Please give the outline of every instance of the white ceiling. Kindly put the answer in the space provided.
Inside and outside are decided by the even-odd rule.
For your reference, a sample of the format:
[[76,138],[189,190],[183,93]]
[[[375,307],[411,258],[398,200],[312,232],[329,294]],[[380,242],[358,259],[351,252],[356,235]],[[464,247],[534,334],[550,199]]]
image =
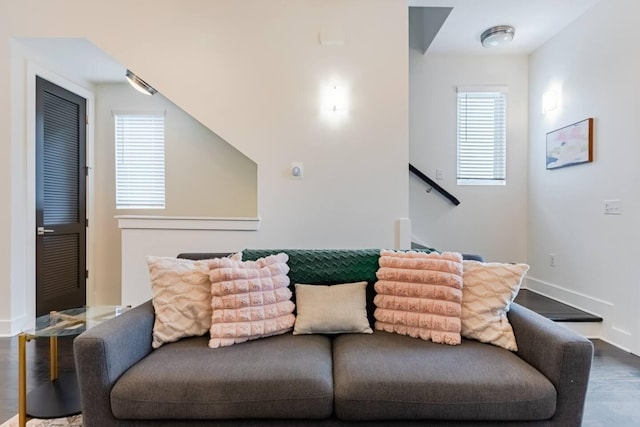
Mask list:
[[[408,0],[410,6],[441,7],[454,7],[450,14],[428,49],[428,53],[471,54],[499,53],[504,54],[529,54],[542,45],[594,5],[602,0]],[[515,27],[515,38],[509,46],[491,49],[483,48],[480,43],[480,35],[485,29],[498,25],[510,25]]]
[[[454,7],[433,41],[427,52],[457,54],[491,53],[510,54],[529,54],[539,47],[591,7],[601,0],[408,0],[409,6],[440,7]],[[110,56],[87,40],[78,38],[23,38],[18,41],[39,54],[44,60],[68,70],[73,70],[74,75],[93,83],[116,82],[124,82],[125,66],[113,60]],[[490,50],[482,47],[479,40],[480,35],[485,29],[496,25],[512,25],[516,28],[514,40],[509,46]]]
[[120,64],[102,50],[86,39],[80,38],[18,38],[18,42],[36,53],[48,63],[56,65],[58,69],[66,70],[73,75],[92,83],[125,82],[126,67]]

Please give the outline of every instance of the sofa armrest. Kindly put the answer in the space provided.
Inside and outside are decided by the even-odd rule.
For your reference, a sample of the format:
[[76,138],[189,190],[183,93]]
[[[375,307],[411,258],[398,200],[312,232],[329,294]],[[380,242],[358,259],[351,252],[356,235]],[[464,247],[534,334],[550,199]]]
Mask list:
[[83,333],[76,337],[73,344],[76,369],[81,399],[82,411],[85,425],[98,426],[110,426],[115,425],[115,419],[111,411],[110,394],[113,385],[125,371],[152,351],[152,333],[155,316],[151,300],[140,305]]
[[546,376],[556,388],[557,394],[556,411],[552,419],[552,425],[565,427],[581,425],[587,388],[593,353],[593,344],[586,338],[514,302],[508,314],[509,320],[513,328],[517,343],[519,356]]

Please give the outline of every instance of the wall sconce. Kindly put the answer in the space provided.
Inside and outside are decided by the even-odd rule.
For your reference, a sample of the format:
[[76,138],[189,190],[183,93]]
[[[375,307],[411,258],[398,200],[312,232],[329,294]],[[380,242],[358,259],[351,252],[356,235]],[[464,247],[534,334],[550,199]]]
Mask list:
[[146,95],[154,95],[158,91],[151,86],[131,71],[127,69],[126,72],[126,78],[129,83],[138,91]]
[[325,90],[324,96],[323,109],[327,111],[340,112],[344,112],[347,108],[347,99],[346,90],[343,86],[335,85],[328,86]]
[[557,92],[553,90],[550,90],[543,93],[542,100],[542,113],[545,114],[554,110],[558,109],[558,96]]

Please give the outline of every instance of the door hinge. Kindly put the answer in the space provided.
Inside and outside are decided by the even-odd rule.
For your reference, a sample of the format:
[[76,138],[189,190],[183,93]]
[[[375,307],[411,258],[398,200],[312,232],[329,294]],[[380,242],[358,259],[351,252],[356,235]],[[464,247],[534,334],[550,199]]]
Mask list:
[[85,270],[85,278],[88,279],[89,277],[89,271],[87,270]]
[[89,120],[88,115],[85,115],[85,124],[87,125],[89,124]]
[[85,166],[85,176],[88,176],[89,174],[90,167],[89,166]]
[[88,218],[85,218],[85,227],[88,228],[89,226],[89,222]]

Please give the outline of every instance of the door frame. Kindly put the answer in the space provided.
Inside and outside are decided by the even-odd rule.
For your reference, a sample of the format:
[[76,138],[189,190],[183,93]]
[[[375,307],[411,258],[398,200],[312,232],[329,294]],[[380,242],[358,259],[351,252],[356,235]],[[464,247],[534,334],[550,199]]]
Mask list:
[[86,111],[88,118],[86,133],[86,163],[89,168],[86,185],[86,214],[89,221],[89,225],[86,236],[86,267],[89,271],[89,276],[86,283],[86,305],[93,305],[95,301],[94,235],[93,216],[95,199],[94,194],[95,181],[94,175],[95,96],[93,91],[69,80],[31,61],[27,61],[26,86],[26,224],[26,284],[25,288],[26,300],[25,313],[29,323],[26,327],[34,327],[36,308],[36,159],[36,75],[86,99]]

